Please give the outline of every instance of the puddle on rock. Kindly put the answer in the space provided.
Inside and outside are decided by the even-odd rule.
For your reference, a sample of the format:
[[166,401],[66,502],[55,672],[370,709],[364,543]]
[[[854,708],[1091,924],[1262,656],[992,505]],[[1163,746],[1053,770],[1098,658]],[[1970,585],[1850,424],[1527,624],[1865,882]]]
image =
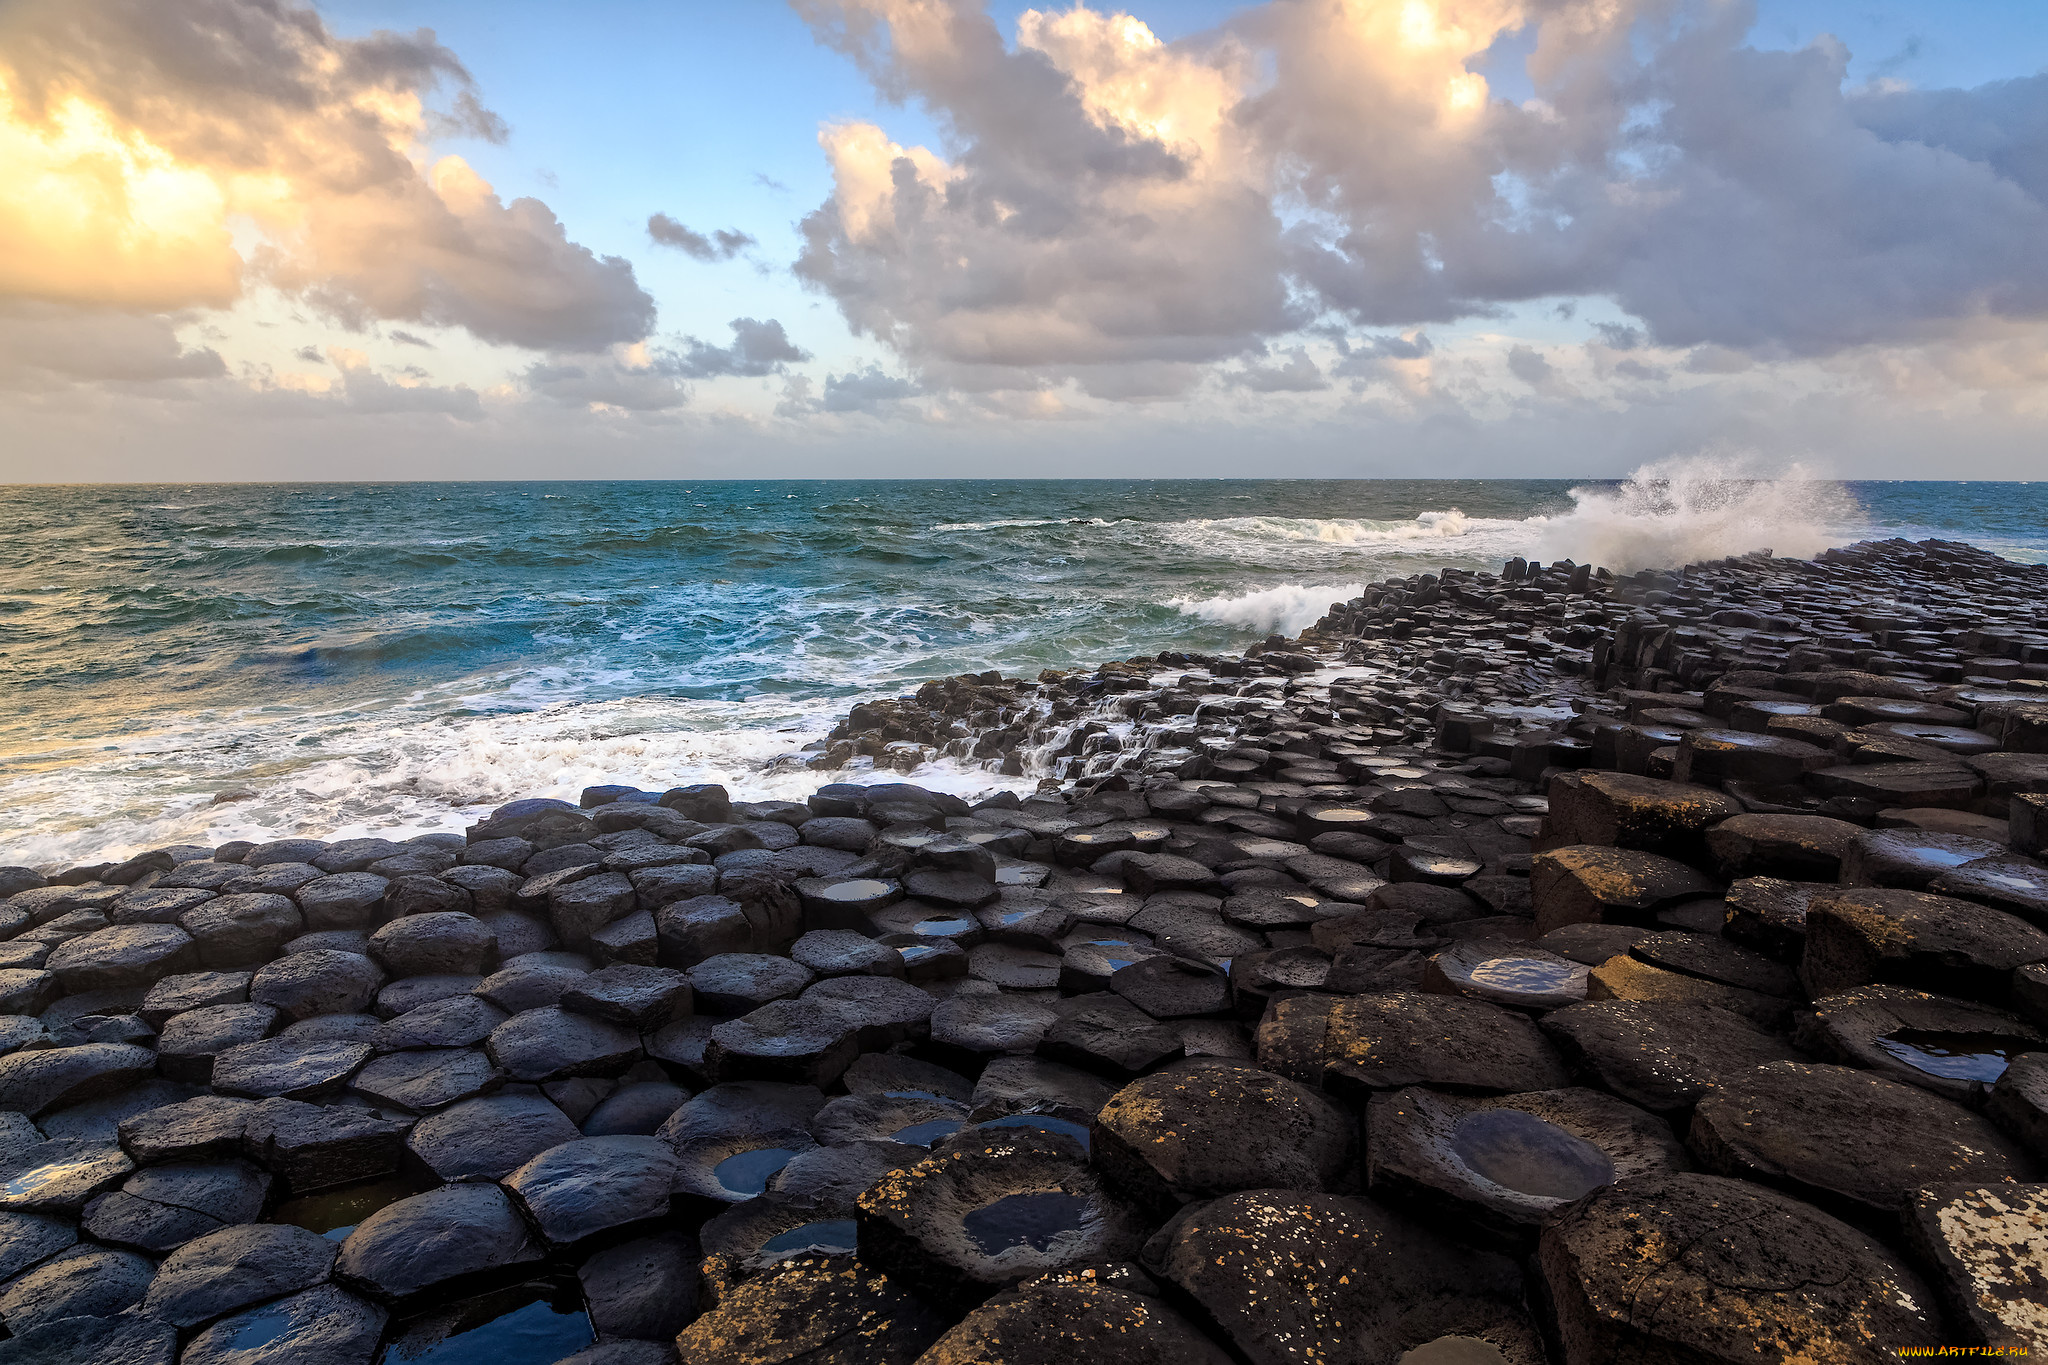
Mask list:
[[284,1200],[276,1208],[269,1221],[306,1228],[336,1242],[342,1241],[370,1215],[391,1204],[420,1192],[421,1186],[403,1179],[391,1178],[323,1191]]
[[536,1281],[453,1303],[395,1324],[381,1359],[384,1365],[415,1365],[428,1361],[438,1365],[549,1365],[592,1344],[595,1335],[574,1282]]
[[913,925],[910,932],[918,936],[940,938],[967,933],[979,927],[977,921],[955,917],[945,917],[922,920]]
[[1989,1085],[2001,1078],[2011,1059],[2023,1053],[2042,1050],[2042,1044],[2016,1036],[1985,1032],[1950,1032],[1908,1028],[1875,1039],[1877,1046],[1890,1056],[1922,1072],[1947,1079],[1980,1081]]
[[964,1125],[962,1120],[955,1118],[938,1118],[907,1126],[891,1134],[890,1140],[896,1142],[928,1149],[940,1140],[960,1130]]
[[1086,1125],[1053,1116],[1040,1114],[1016,1114],[998,1118],[976,1125],[978,1129],[1018,1128],[1042,1132],[1076,1141],[1085,1153],[1090,1147],[1090,1131]]
[[885,896],[891,891],[891,884],[883,881],[870,879],[860,879],[831,885],[816,892],[817,898],[837,902],[856,902],[870,900]]
[[1477,1110],[1458,1122],[1451,1136],[1451,1150],[1468,1169],[1495,1184],[1530,1195],[1571,1201],[1614,1180],[1613,1163],[1600,1148],[1528,1112],[1511,1108]]
[[763,1192],[768,1181],[797,1154],[796,1149],[778,1148],[761,1148],[734,1154],[719,1162],[713,1169],[713,1179],[729,1194],[736,1198],[750,1198]]
[[1473,983],[1496,989],[1525,993],[1549,993],[1582,987],[1587,968],[1575,963],[1544,958],[1498,957],[1483,961],[1470,968],[1469,978]]
[[1080,1229],[1089,1204],[1084,1197],[1057,1191],[1014,1193],[971,1211],[962,1218],[963,1231],[983,1254],[993,1256],[1017,1246],[1028,1246],[1036,1251],[1045,1252],[1060,1235]]
[[761,1245],[758,1254],[763,1258],[777,1259],[815,1251],[827,1254],[851,1253],[857,1249],[857,1232],[855,1220],[819,1221],[805,1224],[770,1238]]
[[1396,1365],[1509,1365],[1499,1348],[1484,1340],[1462,1335],[1447,1335],[1415,1347],[1405,1352],[1398,1358]]
[[237,1316],[237,1326],[224,1344],[223,1353],[251,1351],[270,1344],[289,1333],[294,1328],[290,1317],[280,1304],[272,1304]]

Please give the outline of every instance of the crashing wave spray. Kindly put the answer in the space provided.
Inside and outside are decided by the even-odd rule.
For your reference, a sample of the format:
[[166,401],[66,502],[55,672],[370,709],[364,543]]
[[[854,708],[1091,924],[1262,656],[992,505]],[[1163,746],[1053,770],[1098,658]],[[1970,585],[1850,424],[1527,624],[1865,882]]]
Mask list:
[[1856,538],[1861,509],[1841,483],[1819,477],[1795,463],[1767,475],[1756,457],[1692,455],[1642,465],[1618,486],[1573,488],[1574,510],[1546,522],[1537,540],[1538,554],[1545,559],[1567,558],[1624,573],[1647,568],[1663,568],[1768,549],[1779,555],[1805,557]]

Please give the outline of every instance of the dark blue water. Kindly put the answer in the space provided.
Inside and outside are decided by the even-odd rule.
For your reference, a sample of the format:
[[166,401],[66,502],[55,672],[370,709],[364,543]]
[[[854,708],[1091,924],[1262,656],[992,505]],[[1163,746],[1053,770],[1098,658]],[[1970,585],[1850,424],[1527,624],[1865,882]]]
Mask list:
[[[1447,563],[1490,568],[1512,553],[1621,562],[1771,547],[1792,554],[1870,533],[1948,534],[2027,559],[2048,558],[2048,493],[2031,485],[1780,486],[1764,495],[1606,490],[1574,500],[1567,482],[1369,481],[634,483],[0,488],[0,518],[13,532],[0,578],[0,863],[46,864],[174,841],[461,827],[479,806],[601,782],[725,781],[753,796],[809,790],[819,778],[763,768],[818,735],[857,697],[890,694],[931,676],[990,668],[1027,673],[1172,648],[1233,649],[1274,629],[1296,631],[1365,581]],[[997,783],[990,774],[933,772],[919,779],[977,789]]]

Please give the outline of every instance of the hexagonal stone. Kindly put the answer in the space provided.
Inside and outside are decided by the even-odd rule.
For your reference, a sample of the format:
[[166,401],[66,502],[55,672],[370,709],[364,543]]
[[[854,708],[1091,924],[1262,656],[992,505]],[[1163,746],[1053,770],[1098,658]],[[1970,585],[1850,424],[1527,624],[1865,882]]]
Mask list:
[[117,1131],[122,1148],[140,1165],[232,1155],[241,1151],[244,1130],[256,1104],[243,1098],[206,1095],[153,1108],[120,1120]]
[[48,970],[20,968],[0,968],[0,1013],[23,1015],[39,1014],[56,1000],[61,991],[57,977]]
[[35,1118],[47,1112],[75,1106],[125,1089],[155,1072],[155,1054],[148,1049],[127,1044],[92,1043],[30,1052],[16,1052],[0,1058],[0,1110],[10,1110]]
[[1675,1173],[1626,1181],[1600,1190],[1564,1211],[1541,1235],[1538,1263],[1568,1362],[1677,1359],[1732,1364],[1763,1359],[1877,1360],[1891,1357],[1900,1347],[1940,1344],[1945,1338],[1929,1292],[1917,1275],[1871,1238],[1806,1204],[1749,1183],[1693,1173]]
[[303,932],[305,925],[298,907],[285,895],[264,893],[227,894],[184,914],[180,923],[196,942],[199,962],[211,971],[256,967],[275,956],[283,944]]
[[1277,1187],[1326,1190],[1340,1178],[1355,1146],[1355,1122],[1319,1094],[1281,1076],[1244,1066],[1209,1065],[1177,1068],[1133,1082],[1114,1094],[1096,1117],[1091,1131],[1096,1162],[1110,1179],[1147,1204],[1163,1209],[1248,1188]]
[[245,1003],[212,1005],[177,1014],[164,1024],[158,1039],[159,1068],[166,1077],[203,1084],[210,1082],[216,1058],[228,1049],[267,1038],[278,1024],[279,1012],[271,1006]]
[[353,1078],[352,1089],[369,1099],[416,1113],[428,1113],[493,1090],[503,1082],[487,1055],[477,1047],[394,1052],[371,1060]]
[[262,1212],[271,1177],[242,1161],[220,1162],[174,1162],[148,1167],[128,1178],[120,1190],[99,1196],[86,1207],[83,1228],[100,1242],[160,1256],[203,1234],[256,1218]]
[[1372,1097],[1367,1117],[1368,1183],[1375,1198],[1408,1207],[1437,1226],[1462,1228],[1470,1235],[1507,1244],[1531,1240],[1539,1224],[1572,1201],[1605,1184],[1690,1167],[1690,1162],[1665,1121],[1598,1091],[1573,1088],[1503,1097],[1454,1096],[1416,1088]]
[[79,1316],[54,1319],[11,1337],[4,1348],[8,1365],[173,1365],[178,1353],[176,1332],[171,1326],[125,1312],[116,1316]]
[[695,997],[695,1006],[700,1012],[725,1015],[743,1014],[773,1000],[796,996],[814,980],[812,971],[789,959],[756,953],[724,953],[698,962],[686,972]]
[[60,943],[51,953],[45,965],[69,994],[150,985],[164,977],[189,970],[199,961],[192,936],[174,924],[129,924],[99,930]]
[[543,1260],[546,1253],[534,1241],[507,1193],[494,1183],[453,1185],[398,1201],[372,1213],[344,1241],[333,1271],[337,1279],[385,1301],[402,1301],[468,1280],[507,1273]]
[[155,1270],[152,1261],[130,1252],[81,1245],[59,1253],[0,1290],[0,1317],[15,1336],[64,1318],[113,1316],[141,1301]]
[[1802,1059],[1786,1041],[1725,1010],[1696,1002],[1607,1000],[1571,1006],[1545,1015],[1540,1026],[1581,1080],[1593,1084],[1643,1108],[1668,1116],[1690,1108],[1701,1096],[1730,1077],[1767,1063]]
[[1226,1365],[1230,1358],[1182,1318],[1153,1297],[1094,1283],[1046,1281],[1029,1283],[974,1310],[918,1359],[926,1365],[1123,1365]]
[[737,1202],[761,1193],[769,1178],[796,1154],[815,1145],[808,1125],[824,1104],[823,1094],[814,1087],[755,1081],[717,1084],[680,1106],[661,1127],[657,1135],[675,1151],[678,1162],[675,1190],[725,1202]]
[[358,1365],[372,1358],[388,1318],[386,1310],[336,1286],[324,1284],[221,1320],[199,1333],[186,1348],[180,1365]]
[[366,929],[378,922],[384,911],[384,899],[391,883],[384,877],[358,870],[324,877],[300,887],[295,894],[308,930]]
[[1620,773],[1589,771],[1565,774],[1553,779],[1539,848],[1597,844],[1684,858],[1698,851],[1705,831],[1744,812],[1740,803],[1713,788]]
[[517,1197],[551,1248],[571,1247],[638,1222],[666,1217],[676,1165],[675,1154],[665,1142],[654,1136],[583,1137],[539,1153],[505,1178],[504,1185]]
[[775,1000],[738,1018],[714,1025],[705,1056],[706,1068],[716,1081],[765,1080],[824,1087],[833,1083],[858,1054],[857,1027],[845,1014],[823,1001]]
[[78,1238],[78,1230],[74,1220],[59,1214],[43,1214],[24,1212],[0,1212],[0,1279],[10,1280],[24,1271],[75,1244]]
[[1585,999],[1589,972],[1586,966],[1532,944],[1498,939],[1464,939],[1427,958],[1422,978],[1423,991],[1473,999],[1534,1012],[1559,1008]]
[[474,974],[441,974],[403,978],[386,985],[379,990],[374,1011],[380,1018],[392,1019],[425,1005],[447,999],[471,995],[485,978]]
[[630,914],[637,907],[634,884],[622,872],[600,871],[548,890],[547,899],[550,922],[565,943],[576,944],[583,942],[607,925]]
[[1653,854],[1583,845],[1554,849],[1534,856],[1530,880],[1537,933],[1544,934],[1571,923],[1592,922],[1651,923],[1657,911],[1690,900],[1719,893],[1715,884],[1685,864]]
[[377,1031],[374,1045],[385,1050],[462,1047],[482,1042],[510,1017],[504,1010],[475,995],[456,995],[420,1006],[386,1022]]
[[800,998],[803,1003],[827,1006],[845,1018],[854,1029],[861,1049],[879,1049],[926,1037],[936,1003],[930,993],[905,981],[885,976],[851,976],[822,979],[809,987]]
[[478,986],[475,993],[508,1013],[515,1013],[558,1005],[562,995],[591,972],[593,963],[581,954],[538,950],[514,958]]
[[259,1101],[250,1111],[243,1135],[246,1153],[277,1176],[291,1194],[302,1194],[389,1175],[398,1170],[409,1125],[358,1107],[314,1105],[282,1098]]
[[589,974],[564,993],[560,1002],[563,1009],[607,1019],[642,1032],[651,1032],[692,1011],[692,990],[686,975],[665,968],[620,963]]
[[1121,1080],[1133,1078],[1179,1057],[1184,1050],[1179,1035],[1118,995],[1098,992],[1059,1002],[1059,1019],[1046,1033],[1037,1048],[1041,1055]]
[[369,1007],[384,979],[384,972],[368,957],[358,953],[325,949],[295,953],[257,969],[250,986],[250,1001],[273,1006],[295,1021],[320,1015],[361,1013]]
[[848,1340],[859,1340],[862,1360],[882,1365],[910,1365],[945,1331],[947,1320],[901,1286],[855,1261],[799,1260],[782,1264],[721,1294],[716,1306],[685,1327],[675,1342],[681,1358],[692,1362],[740,1358],[751,1343],[770,1343],[780,1359],[792,1361],[831,1360]]
[[1717,1174],[1739,1176],[1783,1187],[1823,1205],[1863,1213],[1900,1214],[1920,1187],[1941,1181],[2032,1180],[2039,1165],[1980,1115],[1919,1089],[1852,1068],[1780,1061],[1731,1077],[1699,1101],[1687,1142],[1702,1165]]
[[610,1021],[548,1007],[516,1014],[492,1031],[487,1044],[492,1061],[515,1080],[538,1083],[580,1076],[617,1075],[642,1057],[639,1035]]
[[1022,1129],[957,1142],[944,1154],[891,1173],[859,1200],[861,1258],[936,1302],[974,1304],[995,1289],[1065,1265],[1128,1259],[1144,1240],[1145,1226],[1139,1215],[1072,1154],[1068,1145]]
[[368,1044],[348,1042],[307,1042],[283,1037],[238,1045],[223,1052],[215,1059],[212,1084],[218,1092],[255,1098],[282,1098],[312,1100],[337,1094],[374,1052]]
[[1996,1083],[2012,1059],[2027,1052],[2048,1051],[2048,1040],[2039,1029],[2008,1012],[1961,1000],[1889,986],[1868,986],[1815,1000],[1811,1014],[1802,1014],[1793,1041],[1820,1058],[1869,1069],[1966,1104],[1979,1104],[1983,1087]]
[[1261,1065],[1314,1087],[1354,1091],[1394,1090],[1419,1083],[1478,1093],[1513,1093],[1560,1088],[1569,1082],[1559,1058],[1526,1016],[1482,1002],[1412,992],[1388,992],[1380,995],[1343,998],[1300,996],[1279,1001],[1259,1028],[1258,1049]]
[[482,921],[463,911],[412,914],[389,922],[372,934],[369,945],[370,955],[396,977],[455,974],[479,975],[489,969],[496,951],[495,937]]
[[405,1143],[420,1163],[442,1181],[502,1179],[537,1154],[580,1136],[574,1123],[545,1096],[530,1094],[490,1095],[465,1101],[418,1121]]
[[186,1011],[222,1004],[246,1003],[252,973],[246,971],[204,972],[166,977],[152,986],[137,1012],[148,1025],[160,1030],[171,1017]]
[[17,1149],[0,1160],[0,1210],[23,1212],[77,1212],[97,1193],[118,1183],[134,1169],[133,1163],[119,1147],[96,1141],[58,1138]]
[[1243,1358],[1264,1365],[1310,1360],[1357,1362],[1431,1359],[1430,1346],[1447,1337],[1469,1338],[1459,1354],[1445,1358],[1536,1365],[1544,1359],[1536,1332],[1522,1311],[1520,1268],[1508,1257],[1459,1246],[1371,1201],[1315,1192],[1267,1189],[1230,1195],[1197,1208],[1162,1231],[1146,1249],[1146,1264],[1201,1307]]

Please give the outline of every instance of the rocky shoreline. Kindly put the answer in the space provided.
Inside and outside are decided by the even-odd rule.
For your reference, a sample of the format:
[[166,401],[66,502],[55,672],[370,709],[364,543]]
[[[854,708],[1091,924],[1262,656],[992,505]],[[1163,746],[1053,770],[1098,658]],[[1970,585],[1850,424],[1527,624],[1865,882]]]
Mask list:
[[[514,802],[461,835],[160,849],[114,865],[0,872],[0,1365],[368,1365],[376,1359],[655,1362],[1406,1362],[1891,1361],[1910,1346],[2048,1347],[2048,572],[1946,542],[1886,541],[1789,561],[1758,555],[1625,578],[1569,563],[1388,581],[1238,658],[1166,654],[1026,680],[956,677],[862,706],[799,763],[830,779],[806,802],[736,802],[715,785]],[[1042,783],[975,802],[873,777],[942,756]]]

